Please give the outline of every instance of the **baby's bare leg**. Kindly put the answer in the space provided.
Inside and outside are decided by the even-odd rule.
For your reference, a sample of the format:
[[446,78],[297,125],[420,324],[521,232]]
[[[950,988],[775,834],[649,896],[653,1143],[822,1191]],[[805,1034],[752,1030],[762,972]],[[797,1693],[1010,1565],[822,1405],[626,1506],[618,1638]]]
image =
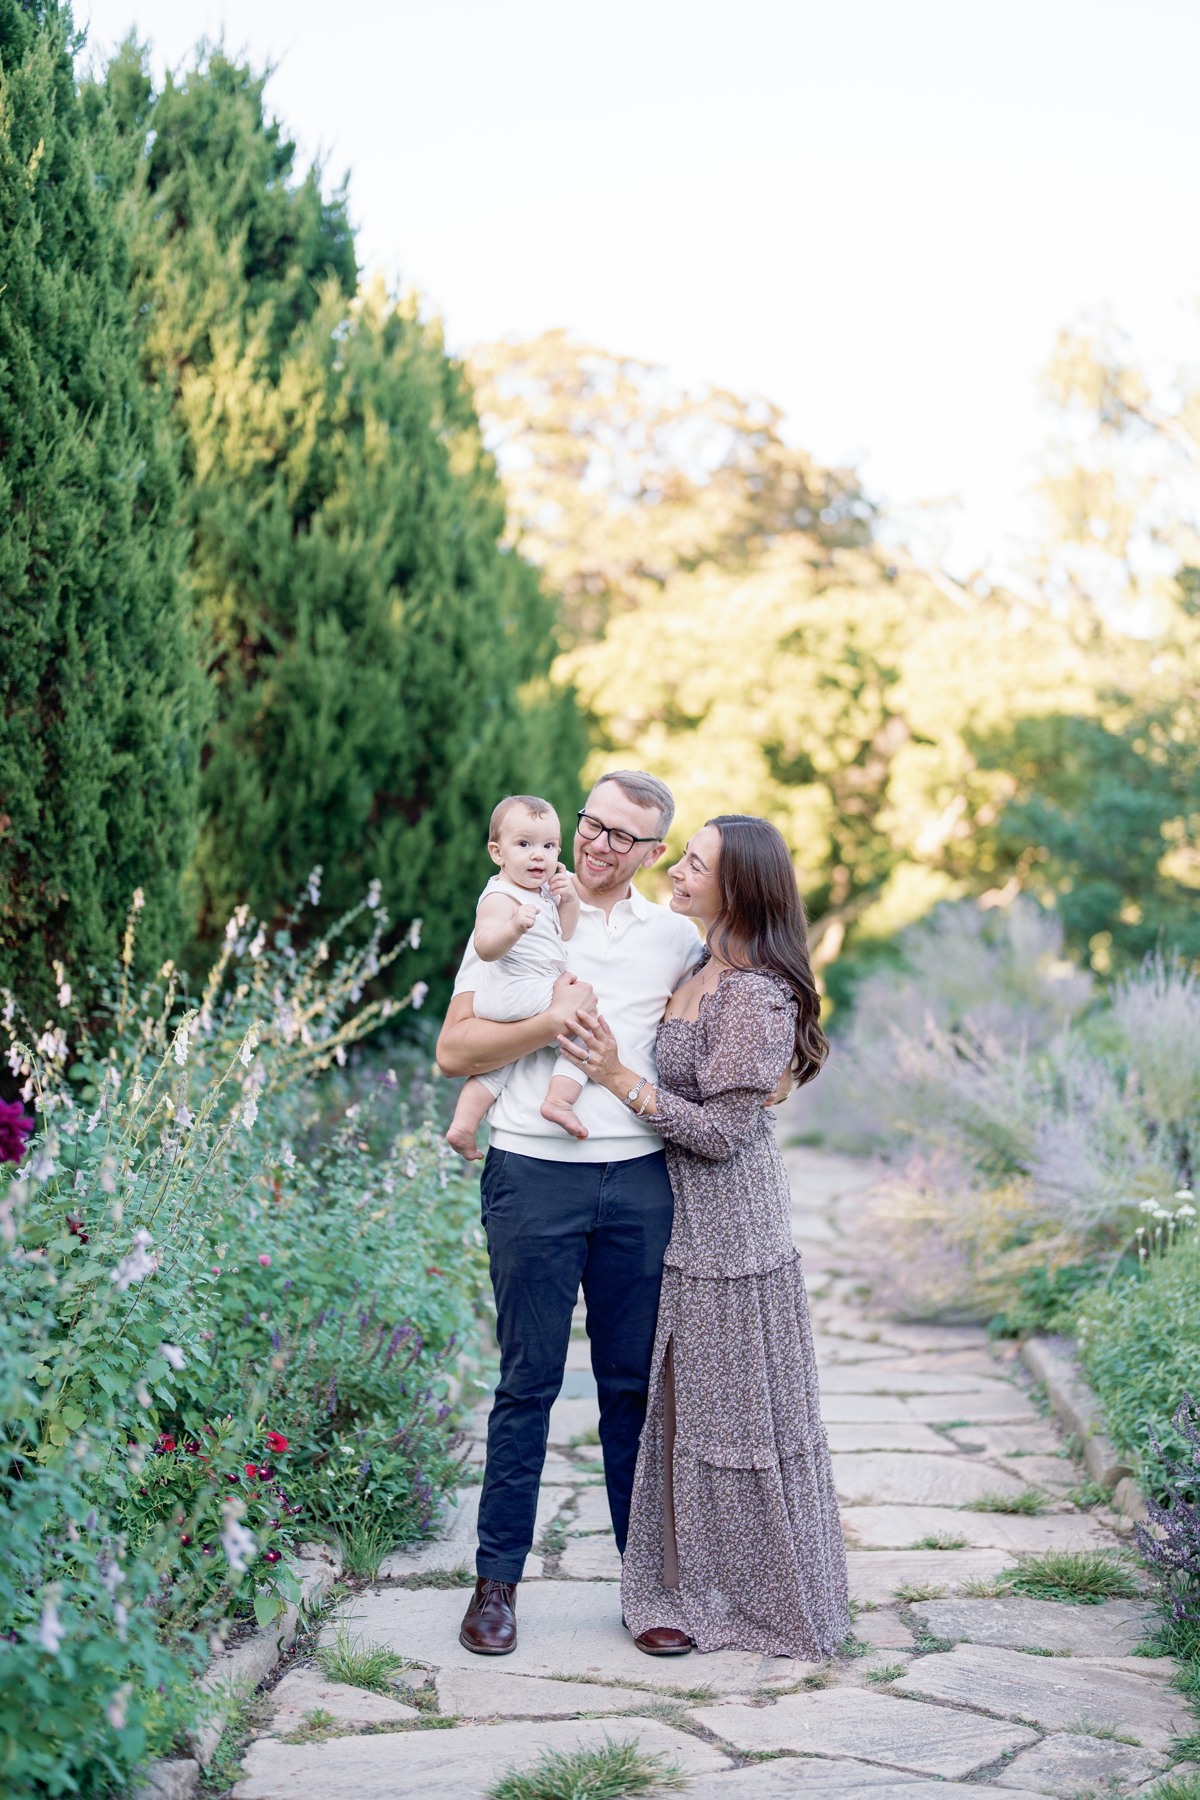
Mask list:
[[484,1117],[494,1102],[495,1096],[479,1078],[470,1078],[465,1083],[459,1094],[452,1122],[446,1134],[447,1142],[467,1160],[482,1160],[476,1141],[476,1133]]
[[559,1125],[571,1135],[580,1139],[587,1139],[588,1133],[574,1111],[574,1104],[582,1090],[582,1083],[563,1075],[554,1075],[549,1082],[546,1098],[540,1109],[543,1118]]

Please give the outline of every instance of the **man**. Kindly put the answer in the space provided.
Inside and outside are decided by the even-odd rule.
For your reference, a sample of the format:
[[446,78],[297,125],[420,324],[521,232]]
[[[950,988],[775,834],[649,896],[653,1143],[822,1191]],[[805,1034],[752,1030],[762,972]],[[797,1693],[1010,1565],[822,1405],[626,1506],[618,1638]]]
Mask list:
[[[478,958],[468,945],[437,1048],[438,1064],[448,1076],[475,1076],[520,1058],[491,1113],[490,1144],[480,1183],[502,1368],[489,1423],[486,1469],[480,1504],[476,1589],[459,1634],[464,1647],[481,1654],[504,1655],[516,1649],[515,1593],[532,1540],[551,1406],[561,1387],[574,1305],[582,1282],[599,1402],[606,1485],[617,1549],[624,1552],[639,1437],[644,1417],[664,1253],[672,1228],[673,1200],[660,1138],[625,1103],[587,1083],[575,1106],[589,1136],[577,1141],[540,1115],[559,1034],[571,1032],[576,1009],[594,993],[628,1063],[655,1078],[654,1038],[668,998],[699,960],[702,944],[688,920],[646,901],[631,884],[635,872],[660,860],[675,808],[667,785],[644,772],[618,771],[601,778],[582,809],[574,842],[575,883],[581,900],[580,921],[568,945],[569,972],[556,983],[551,1009],[532,1019],[502,1024],[475,1018],[471,1001]],[[651,1654],[679,1654],[692,1646],[683,1632],[665,1629],[645,1633],[638,1646]]]

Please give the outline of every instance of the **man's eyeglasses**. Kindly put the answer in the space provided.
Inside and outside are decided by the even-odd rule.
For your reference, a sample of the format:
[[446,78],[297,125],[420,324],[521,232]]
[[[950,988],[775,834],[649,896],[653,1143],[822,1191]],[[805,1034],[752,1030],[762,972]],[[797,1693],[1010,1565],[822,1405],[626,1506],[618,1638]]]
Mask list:
[[577,815],[579,833],[588,841],[594,841],[603,836],[607,837],[610,848],[620,856],[627,853],[640,843],[656,843],[660,841],[657,836],[639,837],[623,829],[609,827],[596,817],[581,809]]

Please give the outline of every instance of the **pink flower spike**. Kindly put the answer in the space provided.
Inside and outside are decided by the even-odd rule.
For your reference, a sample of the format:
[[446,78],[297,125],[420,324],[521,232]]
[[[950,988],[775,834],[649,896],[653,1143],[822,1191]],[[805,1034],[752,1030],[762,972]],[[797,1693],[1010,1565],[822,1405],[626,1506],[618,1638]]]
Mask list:
[[221,1275],[221,1268],[218,1266],[212,1268],[212,1274],[214,1277]]
[[271,1256],[267,1253],[259,1253],[257,1260],[261,1266],[268,1267],[271,1265]]

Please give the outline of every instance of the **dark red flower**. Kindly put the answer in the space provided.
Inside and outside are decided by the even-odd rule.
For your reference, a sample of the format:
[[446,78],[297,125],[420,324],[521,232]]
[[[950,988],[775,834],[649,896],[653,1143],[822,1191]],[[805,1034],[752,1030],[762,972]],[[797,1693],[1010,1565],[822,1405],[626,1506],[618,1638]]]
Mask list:
[[26,1147],[26,1140],[34,1128],[34,1120],[25,1115],[22,1104],[18,1101],[7,1103],[0,1101],[0,1163],[19,1163],[24,1155]]
[[277,1550],[272,1549],[264,1552],[262,1560],[267,1563],[272,1564],[281,1560],[281,1553]]
[[186,1547],[190,1546],[193,1541],[191,1534],[183,1533],[180,1537],[181,1546]]
[[272,1478],[274,1471],[270,1465],[264,1464],[258,1466],[257,1474],[259,1479],[264,1481],[268,1481]]
[[157,1440],[155,1448],[158,1453],[166,1453],[176,1450],[176,1441],[173,1436],[167,1433],[162,1433]]
[[78,1237],[83,1245],[89,1242],[89,1235],[82,1228],[83,1220],[69,1213],[66,1217],[66,1222],[69,1233]]
[[276,1431],[268,1430],[266,1434],[267,1447],[275,1455],[286,1453],[288,1449],[288,1439]]
[[427,1276],[443,1276],[445,1273],[435,1266],[429,1266],[426,1271]]
[[184,1449],[187,1454],[194,1455],[200,1453],[201,1447],[198,1441],[192,1440],[184,1444]]

